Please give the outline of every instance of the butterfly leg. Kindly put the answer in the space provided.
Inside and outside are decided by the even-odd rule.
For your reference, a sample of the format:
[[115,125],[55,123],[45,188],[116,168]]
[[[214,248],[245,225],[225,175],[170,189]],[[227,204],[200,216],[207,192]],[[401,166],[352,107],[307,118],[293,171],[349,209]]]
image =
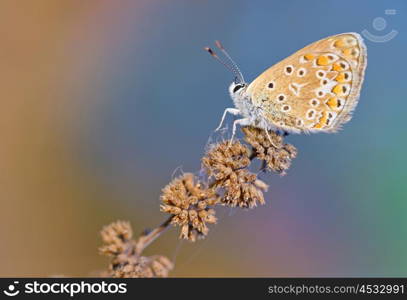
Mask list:
[[277,148],[278,150],[280,147],[281,146],[276,146],[273,142],[268,130],[264,129],[265,132],[269,140],[269,141],[273,147]]
[[232,136],[229,142],[229,145],[231,145],[233,141],[233,139],[236,133],[237,125],[242,126],[247,126],[251,124],[252,123],[251,119],[247,118],[242,118],[244,119],[239,119],[234,121],[233,124],[232,132]]
[[233,115],[239,115],[240,113],[240,111],[238,109],[234,108],[226,108],[224,112],[220,123],[218,127],[214,130],[216,131],[220,130],[222,126],[224,121],[227,114],[228,113],[232,114]]

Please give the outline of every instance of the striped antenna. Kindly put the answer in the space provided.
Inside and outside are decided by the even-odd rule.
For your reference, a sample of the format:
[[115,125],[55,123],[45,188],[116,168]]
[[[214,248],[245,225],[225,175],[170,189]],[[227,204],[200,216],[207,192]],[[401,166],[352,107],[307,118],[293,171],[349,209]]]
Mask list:
[[217,41],[216,40],[216,45],[224,54],[228,60],[226,63],[223,59],[222,59],[209,47],[205,47],[204,50],[208,52],[211,56],[217,60],[235,75],[237,80],[242,83],[244,83],[244,79],[242,75],[242,74],[237,66],[224,49],[221,44]]
[[238,75],[239,79],[241,82],[245,82],[242,73],[239,68],[238,66],[228,53],[223,46],[220,41],[216,40],[215,43],[216,45],[221,51],[228,59],[232,65],[232,66],[235,70]]

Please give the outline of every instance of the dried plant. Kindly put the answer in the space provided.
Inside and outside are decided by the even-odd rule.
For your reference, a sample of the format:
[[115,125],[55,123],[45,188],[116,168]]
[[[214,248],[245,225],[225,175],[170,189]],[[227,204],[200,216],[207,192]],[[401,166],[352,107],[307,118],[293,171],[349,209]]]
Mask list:
[[171,225],[181,228],[179,237],[194,242],[198,239],[204,238],[209,232],[208,224],[216,224],[215,208],[219,205],[249,209],[265,204],[264,192],[268,190],[268,185],[258,178],[258,174],[250,170],[251,162],[255,159],[262,161],[262,167],[260,171],[272,171],[282,175],[286,173],[297,154],[296,148],[289,144],[285,144],[283,136],[271,131],[267,133],[263,130],[251,127],[244,127],[242,130],[246,144],[239,140],[233,142],[225,141],[211,145],[202,159],[202,168],[207,176],[203,180],[191,173],[186,173],[174,179],[162,189],[160,210],[169,215],[165,222],[153,230],[143,234],[135,241],[132,237],[132,230],[128,222],[119,221],[106,226],[101,233],[104,245],[100,248],[100,252],[110,258],[110,264],[105,276],[112,277],[167,277],[169,272],[174,268],[173,263],[164,256],[158,255],[147,257],[142,255],[143,250],[156,239]]
[[133,240],[132,237],[133,233],[130,225],[128,222],[118,221],[102,228],[101,234],[104,245],[99,249],[101,254],[108,256],[111,259],[108,270],[104,275],[107,277],[128,278],[151,277],[167,277],[169,272],[173,267],[172,262],[164,256],[159,255],[147,257],[141,256],[141,252],[144,247],[145,240],[141,237],[138,241]]
[[212,224],[216,223],[215,211],[212,207],[219,202],[219,197],[215,192],[215,188],[206,188],[192,173],[187,173],[175,179],[166,186],[162,191],[161,201],[162,199],[161,211],[171,214],[171,224],[182,227],[180,237],[189,240],[194,241],[198,238],[202,238],[206,236],[209,230],[206,224]]
[[257,158],[263,161],[268,169],[281,174],[284,175],[289,168],[291,164],[291,160],[295,158],[297,154],[297,149],[293,145],[289,144],[284,144],[282,136],[272,131],[269,132],[269,137],[265,134],[264,130],[256,128],[250,127],[244,127],[242,130],[245,136],[245,141],[251,145],[254,151]]
[[229,145],[227,141],[214,145],[212,148],[202,159],[203,166],[210,179],[214,180],[212,184],[216,189],[221,189],[223,192],[221,199],[222,204],[233,207],[252,208],[258,203],[265,204],[262,190],[266,191],[268,187],[265,183],[258,179],[256,174],[250,172],[247,168],[251,161],[249,148],[237,141]]

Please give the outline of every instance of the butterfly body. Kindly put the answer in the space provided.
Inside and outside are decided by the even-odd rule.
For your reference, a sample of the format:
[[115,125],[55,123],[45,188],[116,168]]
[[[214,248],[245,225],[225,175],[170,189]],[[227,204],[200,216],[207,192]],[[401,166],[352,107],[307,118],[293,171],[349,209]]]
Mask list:
[[275,130],[280,129],[272,121],[268,120],[264,112],[264,108],[260,105],[257,105],[247,93],[247,84],[243,87],[239,93],[234,93],[232,92],[234,88],[232,83],[230,90],[230,95],[232,99],[237,110],[235,113],[240,115],[247,121],[248,125],[264,129],[271,130]]
[[339,130],[343,124],[350,120],[358,101],[367,62],[366,48],[360,35],[356,33],[345,33],[326,38],[311,44],[293,54],[265,71],[252,82],[248,84],[244,82],[234,82],[229,86],[229,91],[235,105],[234,109],[226,109],[222,119],[221,125],[227,112],[243,117],[235,121],[233,135],[237,125],[245,126],[249,125],[267,130],[280,130],[292,133],[333,132]]

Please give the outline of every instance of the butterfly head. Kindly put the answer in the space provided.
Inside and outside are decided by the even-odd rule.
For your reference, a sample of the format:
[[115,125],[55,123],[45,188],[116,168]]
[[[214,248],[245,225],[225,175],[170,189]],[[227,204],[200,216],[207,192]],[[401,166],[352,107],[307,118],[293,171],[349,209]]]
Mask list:
[[239,68],[220,42],[219,41],[215,41],[215,43],[218,49],[224,54],[224,58],[226,58],[226,60],[221,59],[211,48],[207,47],[204,48],[209,54],[217,60],[235,75],[235,79],[234,80],[229,87],[229,91],[231,96],[233,98],[242,92],[247,86],[247,85]]
[[236,96],[241,94],[247,87],[247,83],[243,82],[240,82],[235,79],[230,85],[229,88],[229,92],[232,98],[236,97]]

